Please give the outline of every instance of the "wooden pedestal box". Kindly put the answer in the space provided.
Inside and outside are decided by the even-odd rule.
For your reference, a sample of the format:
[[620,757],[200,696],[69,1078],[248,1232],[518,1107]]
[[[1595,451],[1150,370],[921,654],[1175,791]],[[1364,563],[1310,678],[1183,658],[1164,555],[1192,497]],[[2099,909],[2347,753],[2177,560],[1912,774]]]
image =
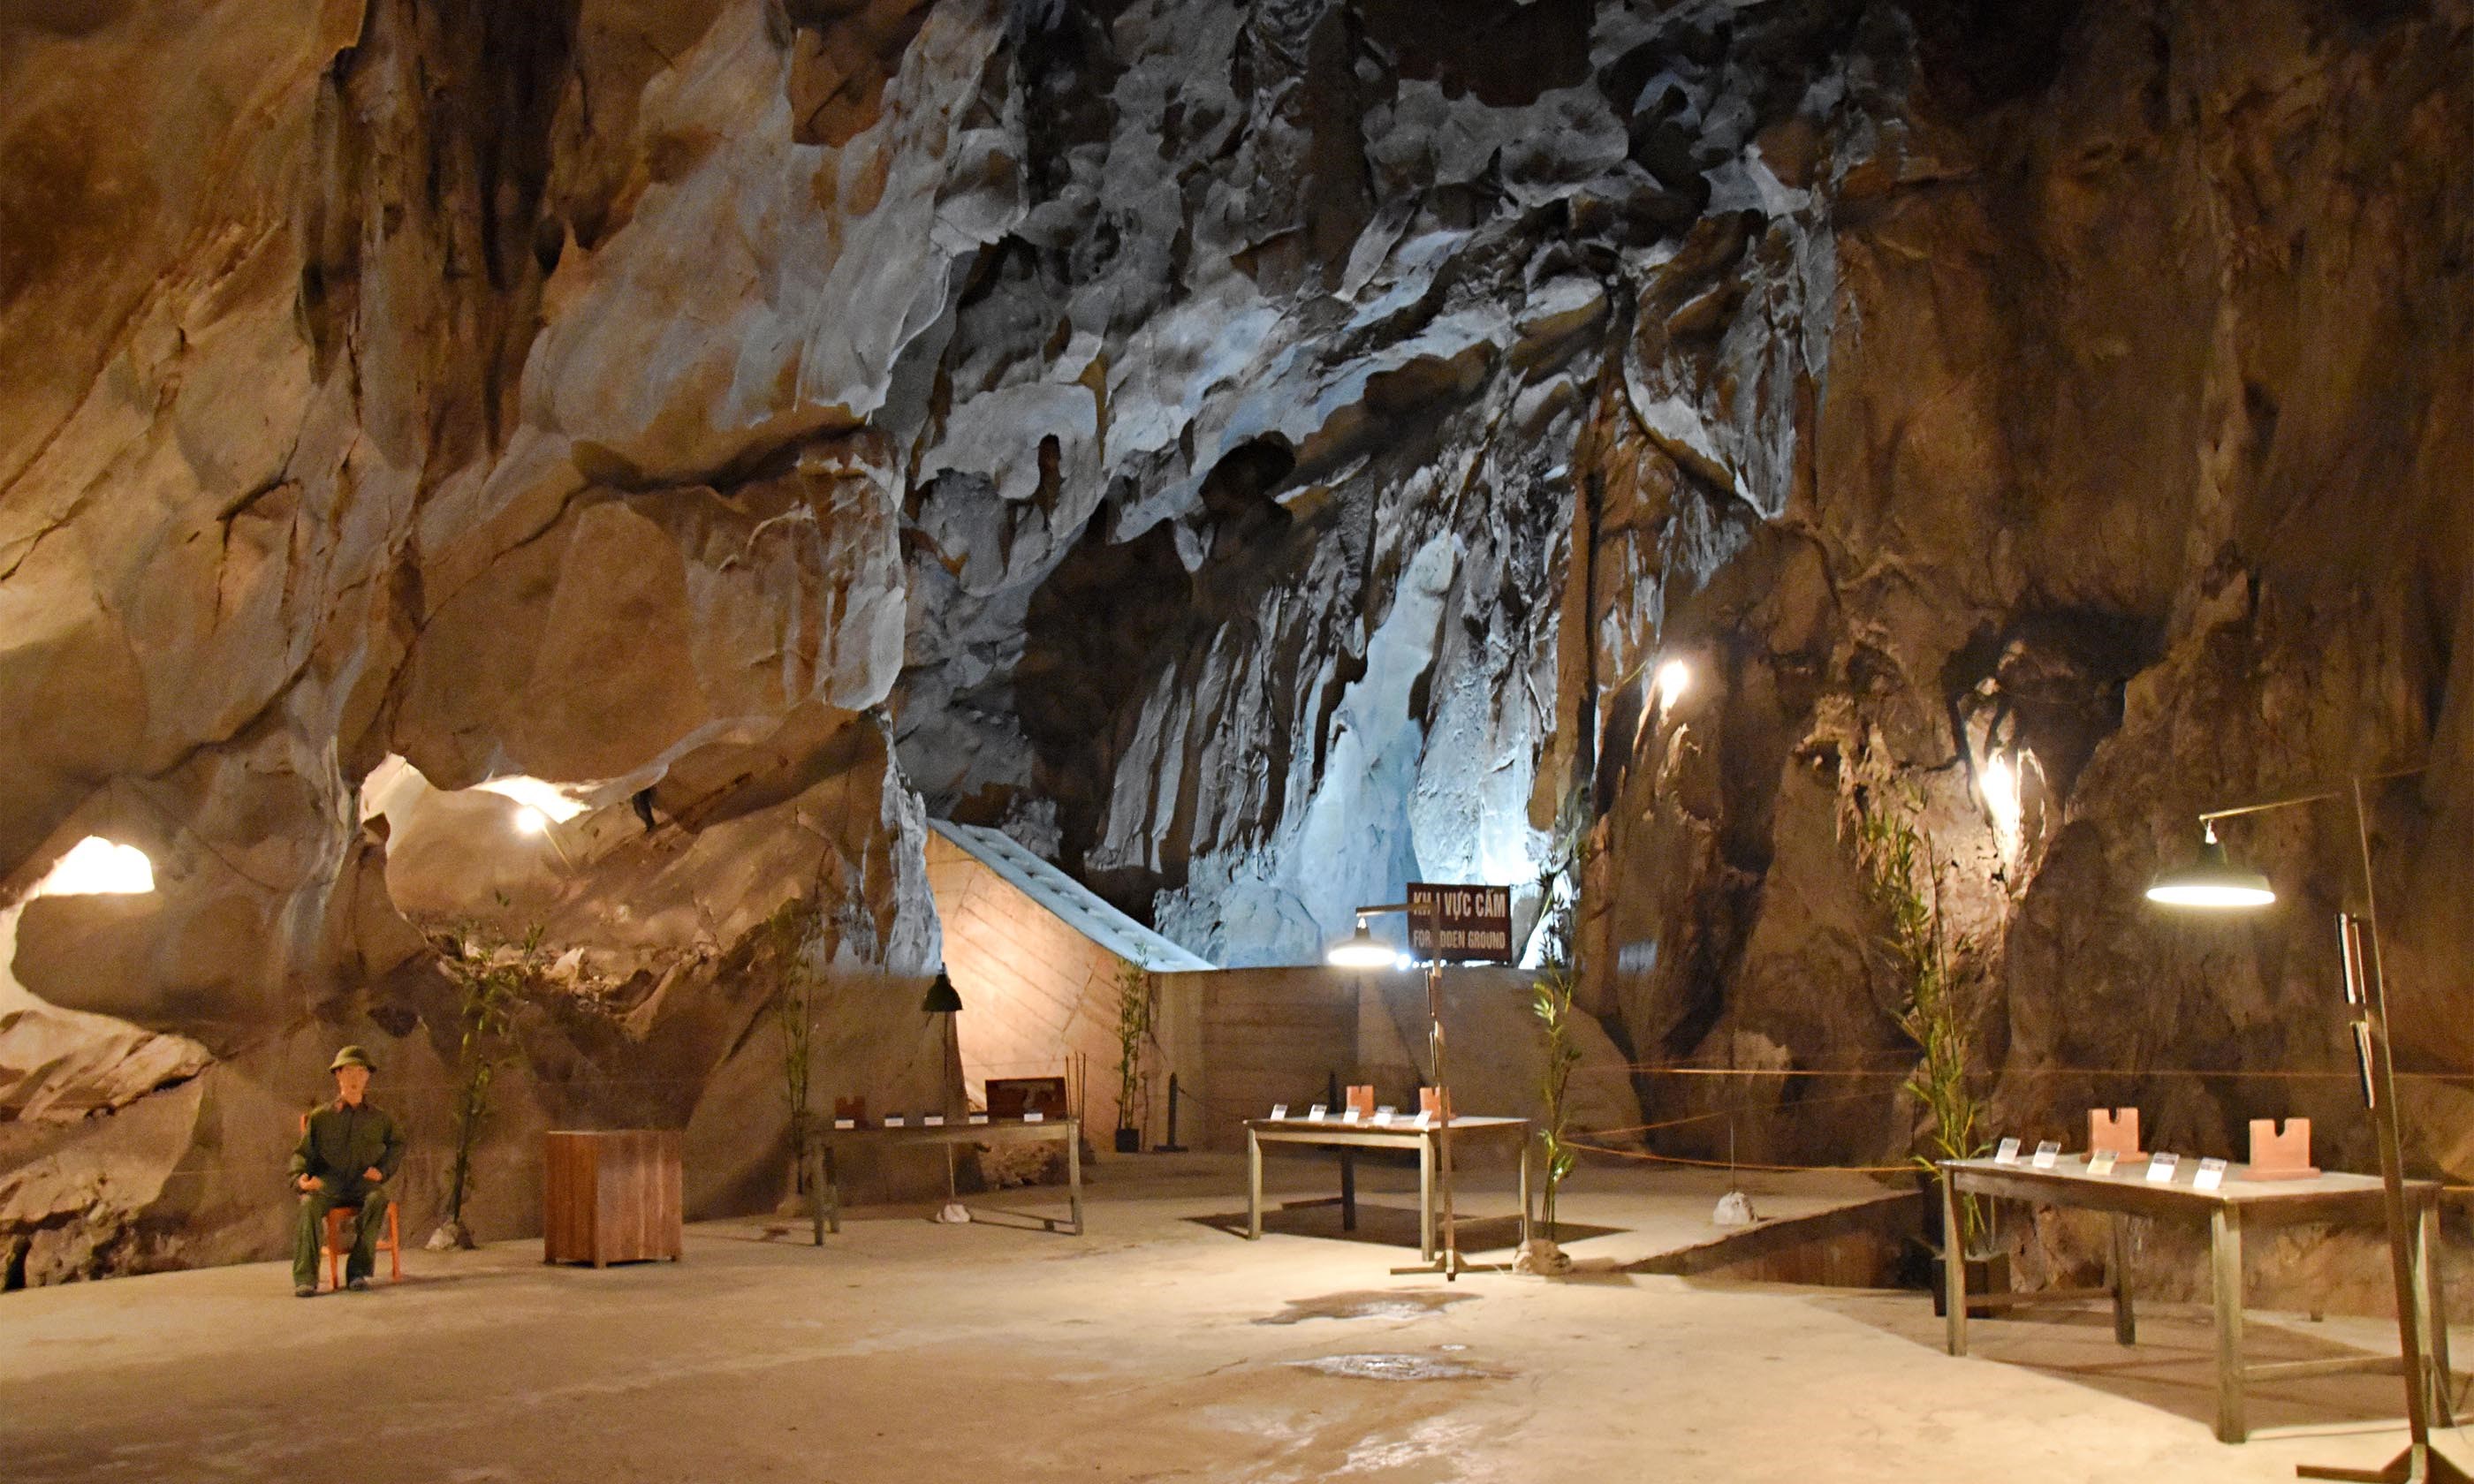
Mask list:
[[596,1268],[614,1262],[681,1257],[683,1253],[682,1135],[676,1131],[549,1131],[545,1137],[545,1260],[548,1262],[592,1262]]

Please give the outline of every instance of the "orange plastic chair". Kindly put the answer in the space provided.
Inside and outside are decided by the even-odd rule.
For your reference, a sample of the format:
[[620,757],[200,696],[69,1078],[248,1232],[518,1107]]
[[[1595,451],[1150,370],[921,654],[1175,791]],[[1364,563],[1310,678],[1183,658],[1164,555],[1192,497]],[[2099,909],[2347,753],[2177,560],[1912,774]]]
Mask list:
[[[342,1233],[346,1217],[358,1214],[358,1207],[337,1207],[327,1210],[321,1248],[327,1259],[327,1286],[337,1290],[343,1286],[342,1268],[352,1250],[343,1240]],[[390,1281],[400,1282],[401,1271],[398,1203],[390,1199],[386,1214],[386,1234],[376,1245],[376,1251],[388,1254],[390,1260]],[[310,1113],[305,1112],[300,1117],[299,1126],[302,1133],[307,1132]]]
[[[343,1287],[342,1269],[352,1248],[344,1233],[347,1218],[357,1214],[357,1208],[338,1207],[328,1210],[326,1216],[324,1249],[327,1261],[327,1282],[330,1289]],[[387,1208],[385,1235],[376,1243],[376,1251],[389,1254],[391,1270],[390,1281],[400,1282],[401,1279],[398,1203],[390,1199]]]

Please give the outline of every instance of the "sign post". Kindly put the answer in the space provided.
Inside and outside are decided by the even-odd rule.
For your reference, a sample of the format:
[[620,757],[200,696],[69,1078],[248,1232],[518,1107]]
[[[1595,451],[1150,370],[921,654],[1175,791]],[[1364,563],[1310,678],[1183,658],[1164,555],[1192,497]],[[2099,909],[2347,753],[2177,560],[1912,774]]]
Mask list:
[[1457,1242],[1453,1190],[1452,1124],[1454,1113],[1446,1073],[1446,1044],[1442,997],[1442,969],[1444,961],[1512,963],[1510,887],[1411,882],[1406,888],[1411,955],[1426,962],[1432,1081],[1436,1089],[1440,1126],[1437,1136],[1438,1193],[1443,1248],[1438,1262],[1448,1281],[1455,1281],[1462,1266]]

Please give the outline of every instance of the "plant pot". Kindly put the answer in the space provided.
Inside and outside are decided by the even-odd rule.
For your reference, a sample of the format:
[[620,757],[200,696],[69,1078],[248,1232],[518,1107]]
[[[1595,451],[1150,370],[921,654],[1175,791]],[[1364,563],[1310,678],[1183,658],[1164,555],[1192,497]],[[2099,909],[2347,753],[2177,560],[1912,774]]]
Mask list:
[[[1964,1291],[1971,1296],[2008,1293],[2011,1289],[2010,1258],[2006,1252],[1997,1252],[1990,1255],[1965,1257],[1963,1269]],[[1930,1261],[1930,1289],[1936,1317],[1946,1317],[1945,1257],[1936,1254]],[[1998,1311],[1992,1307],[1970,1303],[1967,1312],[1971,1318],[1991,1317]]]
[[1134,1154],[1140,1152],[1140,1133],[1139,1129],[1120,1128],[1115,1131],[1115,1152],[1122,1154]]

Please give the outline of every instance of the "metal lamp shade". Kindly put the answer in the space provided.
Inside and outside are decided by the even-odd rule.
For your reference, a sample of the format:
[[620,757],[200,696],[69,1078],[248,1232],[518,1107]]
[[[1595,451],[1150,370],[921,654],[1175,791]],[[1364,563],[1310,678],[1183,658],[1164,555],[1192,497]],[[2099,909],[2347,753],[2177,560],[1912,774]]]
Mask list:
[[1393,965],[1396,958],[1395,950],[1371,936],[1367,927],[1364,919],[1360,918],[1350,937],[1331,945],[1326,952],[1327,962],[1338,967],[1361,969],[1386,968]]
[[923,1000],[923,1011],[930,1014],[950,1014],[958,1012],[963,1008],[960,999],[947,973],[941,968]]
[[2221,843],[2210,838],[2204,845],[2197,862],[2158,873],[2146,893],[2149,900],[2174,907],[2224,910],[2254,908],[2268,905],[2277,898],[2265,874],[2231,863]]

